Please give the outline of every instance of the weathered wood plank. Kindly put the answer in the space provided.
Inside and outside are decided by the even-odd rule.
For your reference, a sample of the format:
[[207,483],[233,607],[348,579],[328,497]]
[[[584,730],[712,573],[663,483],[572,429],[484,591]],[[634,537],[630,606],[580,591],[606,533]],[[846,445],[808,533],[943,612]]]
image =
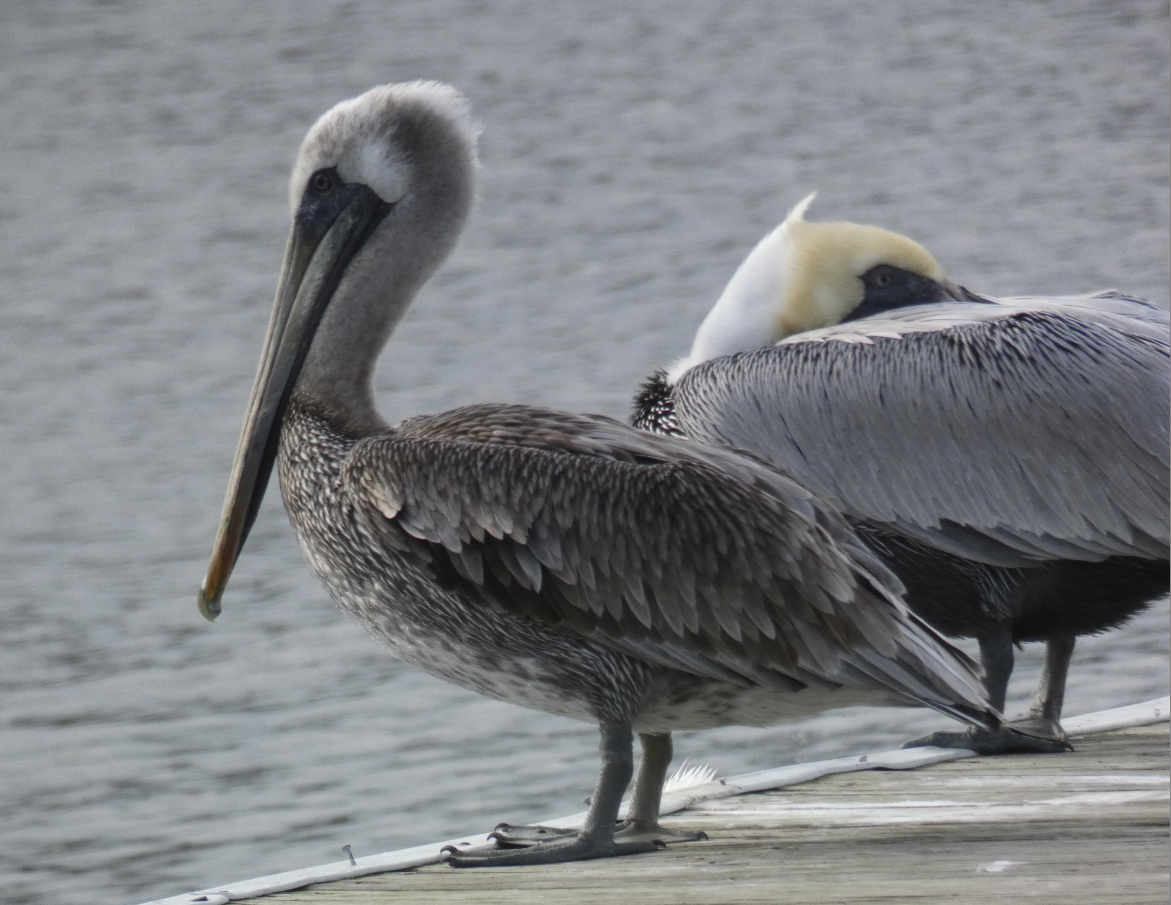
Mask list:
[[1028,900],[1065,903],[1166,902],[1171,892],[1168,793],[1168,724],[1163,724],[1078,739],[1076,752],[1067,755],[975,758],[908,772],[871,772],[831,776],[789,789],[706,802],[663,821],[667,825],[705,828],[711,841],[675,846],[653,855],[544,867],[456,871],[440,865],[337,882],[262,898],[264,905],[534,905],[551,902],[657,905],[759,905],[779,902],[814,905],[944,901],[971,903]]

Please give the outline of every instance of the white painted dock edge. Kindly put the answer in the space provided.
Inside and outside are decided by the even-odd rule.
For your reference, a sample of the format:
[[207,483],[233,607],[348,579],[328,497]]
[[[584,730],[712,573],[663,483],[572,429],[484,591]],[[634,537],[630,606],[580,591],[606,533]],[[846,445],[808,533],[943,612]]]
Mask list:
[[[443,847],[454,846],[468,850],[493,847],[485,833],[359,858],[352,865],[348,860],[210,887],[204,890],[152,901],[143,905],[217,905],[300,888],[312,884],[410,868],[440,862]],[[973,751],[927,747],[890,751],[790,766],[725,778],[664,793],[661,814],[675,813],[697,802],[792,786],[832,774],[878,769],[908,770],[932,764],[975,756]],[[1071,737],[1168,721],[1171,710],[1171,696],[1071,718],[1063,720],[1063,727]],[[585,812],[540,822],[565,827],[580,826]]]

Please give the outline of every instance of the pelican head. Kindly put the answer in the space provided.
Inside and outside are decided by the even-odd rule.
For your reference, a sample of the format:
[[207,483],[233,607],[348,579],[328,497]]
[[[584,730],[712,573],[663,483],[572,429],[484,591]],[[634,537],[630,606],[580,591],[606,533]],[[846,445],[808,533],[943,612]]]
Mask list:
[[419,288],[447,256],[461,230],[474,198],[477,131],[466,99],[453,88],[438,83],[416,82],[376,87],[327,111],[310,129],[301,146],[290,178],[289,197],[292,225],[264,348],[236,455],[210,567],[199,597],[200,611],[211,620],[220,612],[220,598],[257,512],[275,460],[283,414],[293,391],[342,425],[360,432],[378,424],[370,383],[377,355]]
[[892,308],[940,301],[956,293],[941,267],[923,246],[904,236],[878,227],[845,222],[806,222],[803,217],[816,193],[799,202],[778,227],[764,237],[745,259],[698,330],[690,354],[668,370],[672,381],[687,369],[710,358],[770,345],[794,334],[825,327]]

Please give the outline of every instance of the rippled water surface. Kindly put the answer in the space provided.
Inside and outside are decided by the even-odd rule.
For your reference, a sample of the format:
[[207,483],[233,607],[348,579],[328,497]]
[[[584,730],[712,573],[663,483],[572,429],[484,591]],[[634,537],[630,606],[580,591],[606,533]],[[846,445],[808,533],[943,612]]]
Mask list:
[[[391,418],[477,400],[513,400],[622,415],[640,376],[686,350],[692,332],[743,254],[806,192],[821,190],[813,215],[876,222],[924,240],[958,281],[991,293],[1084,291],[1112,285],[1168,303],[1168,29],[1166,3],[753,2],[704,3],[346,2],[56,2],[7,3],[0,17],[0,463],[0,899],[15,903],[125,903],[337,858],[347,842],[359,855],[579,808],[596,774],[594,728],[480,699],[396,664],[333,609],[303,564],[275,494],[270,494],[214,628],[194,608],[269,307],[287,224],[286,173],[304,129],[329,105],[379,82],[427,77],[451,81],[469,94],[484,125],[482,201],[450,263],[421,296],[385,354],[377,386]],[[842,713],[779,728],[682,734],[677,751],[730,772],[887,745],[941,723],[930,713],[897,710]],[[1123,630],[1078,645],[1067,710],[1080,713],[1168,692],[1168,608],[1164,602]],[[1037,651],[1027,650],[1013,688],[1019,704],[1036,678]]]

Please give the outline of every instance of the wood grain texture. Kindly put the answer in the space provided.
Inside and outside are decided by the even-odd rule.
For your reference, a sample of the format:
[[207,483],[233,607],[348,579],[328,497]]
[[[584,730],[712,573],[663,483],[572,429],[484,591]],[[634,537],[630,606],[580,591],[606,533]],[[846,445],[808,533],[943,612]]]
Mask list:
[[708,802],[663,820],[667,826],[704,828],[712,838],[706,843],[677,845],[651,855],[554,866],[458,871],[439,866],[336,882],[262,898],[266,905],[542,905],[549,902],[657,905],[817,905],[906,902],[1004,902],[1019,899],[1053,903],[1166,902],[1169,894],[1168,723],[1077,739],[1077,751],[1066,755],[974,758],[906,772],[879,771],[831,776],[789,789]]

